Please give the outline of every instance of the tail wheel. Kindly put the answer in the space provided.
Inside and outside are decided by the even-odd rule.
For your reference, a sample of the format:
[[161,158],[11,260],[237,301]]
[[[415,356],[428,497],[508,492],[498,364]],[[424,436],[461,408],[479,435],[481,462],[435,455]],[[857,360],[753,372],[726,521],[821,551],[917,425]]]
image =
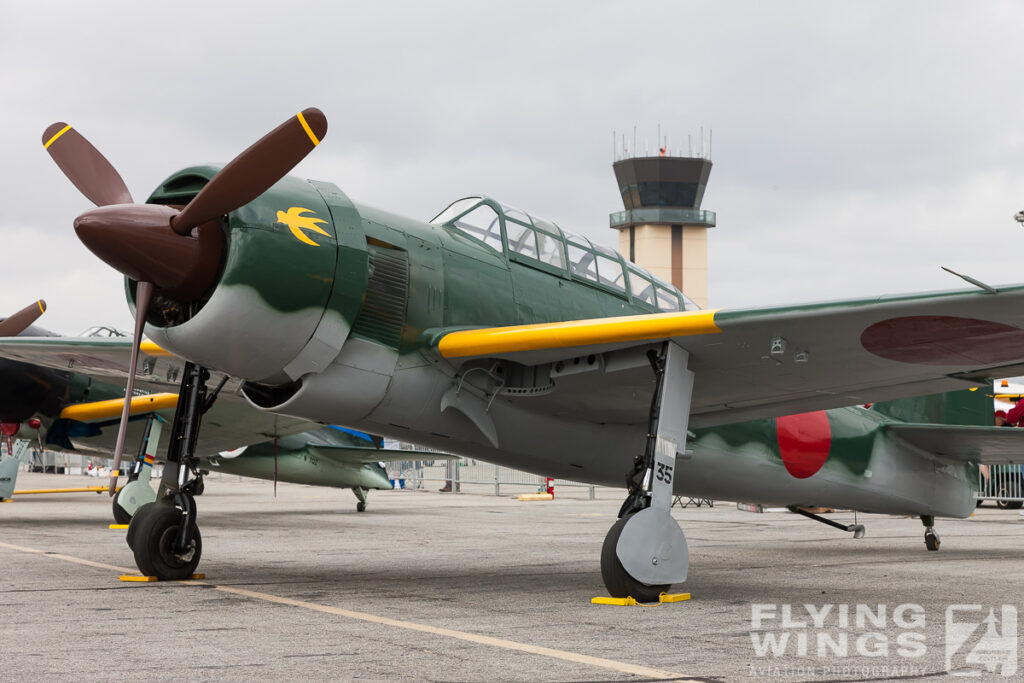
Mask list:
[[162,503],[148,512],[135,532],[133,550],[137,566],[144,575],[157,577],[164,580],[182,580],[192,576],[200,560],[202,547],[201,536],[197,527],[185,553],[176,553],[174,547],[180,526],[183,522],[183,515],[180,509]]
[[657,602],[661,593],[666,592],[671,585],[649,585],[636,580],[626,571],[618,557],[616,551],[619,538],[632,513],[619,519],[609,531],[602,546],[601,559],[601,572],[604,585],[612,597],[631,597],[642,603]]

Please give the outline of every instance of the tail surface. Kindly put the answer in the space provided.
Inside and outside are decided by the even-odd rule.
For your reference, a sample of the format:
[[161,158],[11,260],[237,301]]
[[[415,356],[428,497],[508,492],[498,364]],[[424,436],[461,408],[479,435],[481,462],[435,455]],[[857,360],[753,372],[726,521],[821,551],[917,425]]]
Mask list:
[[894,420],[910,423],[967,426],[994,426],[994,408],[991,387],[970,389],[876,403],[872,405],[871,410],[876,411]]

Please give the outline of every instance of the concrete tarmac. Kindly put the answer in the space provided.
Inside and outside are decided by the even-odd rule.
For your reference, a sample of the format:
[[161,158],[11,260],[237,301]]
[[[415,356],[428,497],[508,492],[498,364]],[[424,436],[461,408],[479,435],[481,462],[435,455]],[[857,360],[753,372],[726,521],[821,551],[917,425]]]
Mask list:
[[[367,512],[357,513],[351,492],[279,483],[276,498],[269,482],[212,477],[198,503],[203,544],[202,581],[146,584],[120,582],[118,575],[136,570],[122,531],[110,530],[110,498],[92,493],[21,497],[0,507],[0,680],[229,680],[604,681],[688,678],[703,680],[876,680],[945,677],[948,669],[983,672],[982,680],[1019,680],[1017,615],[1024,579],[1024,516],[985,505],[969,520],[939,520],[940,552],[926,552],[919,519],[860,514],[868,534],[861,539],[788,513],[747,513],[730,504],[672,510],[690,541],[690,578],[674,590],[691,592],[692,600],[671,604],[626,607],[591,605],[590,598],[605,594],[599,571],[600,548],[624,495],[602,488],[594,501],[582,491],[561,491],[552,502],[523,502],[466,485],[458,496],[430,491],[372,492]],[[94,478],[22,473],[18,489],[96,485]],[[829,517],[850,524],[854,514],[840,511]]]

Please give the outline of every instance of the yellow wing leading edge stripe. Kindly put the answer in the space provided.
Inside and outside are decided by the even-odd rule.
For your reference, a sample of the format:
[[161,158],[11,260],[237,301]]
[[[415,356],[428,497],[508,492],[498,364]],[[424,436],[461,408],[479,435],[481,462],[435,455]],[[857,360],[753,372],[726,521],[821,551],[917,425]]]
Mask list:
[[458,331],[447,334],[438,342],[438,350],[444,358],[452,358],[592,345],[719,333],[721,329],[714,322],[715,315],[720,309],[714,310],[642,315]]
[[50,138],[44,145],[44,149],[48,149],[54,142],[69,130],[71,129],[71,125],[67,125],[59,131]]
[[308,124],[301,112],[299,112],[296,116],[308,136],[315,146],[319,145],[320,142],[313,132],[311,128]]
[[[121,416],[125,399],[112,399],[103,401],[71,405],[64,408],[60,414],[60,418],[87,421]],[[170,393],[156,394],[132,397],[129,411],[131,415],[173,408],[178,404],[178,394]]]
[[152,341],[147,339],[142,341],[140,344],[140,351],[148,356],[154,357],[174,357],[174,354],[164,349]]

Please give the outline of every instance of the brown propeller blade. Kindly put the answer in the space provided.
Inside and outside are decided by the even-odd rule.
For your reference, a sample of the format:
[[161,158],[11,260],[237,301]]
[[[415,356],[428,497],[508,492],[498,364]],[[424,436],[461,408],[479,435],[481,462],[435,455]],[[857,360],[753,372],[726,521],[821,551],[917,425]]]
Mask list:
[[131,204],[133,200],[122,178],[106,158],[87,140],[68,124],[57,122],[48,127],[43,133],[42,140],[44,147],[71,182],[91,201],[98,206],[117,204]]
[[197,225],[216,218],[250,202],[268,189],[283,177],[318,145],[327,132],[327,118],[318,108],[308,108],[288,120],[263,137],[233,159],[203,188],[171,223],[175,232],[186,236]]
[[[211,221],[255,199],[283,177],[317,146],[327,131],[327,119],[319,109],[309,108],[289,119],[242,152],[216,174],[180,213],[169,207],[154,205],[113,206],[134,204],[129,191],[112,165],[87,140],[62,121],[49,126],[43,135],[43,146],[76,187],[99,207],[82,214],[75,222],[76,233],[89,249],[120,272],[137,281],[135,329],[124,405],[114,453],[114,470],[119,472],[134,384],[139,345],[148,309],[155,289],[179,301],[190,301],[212,286],[224,252],[219,227]],[[111,476],[110,495],[115,493],[117,476]]]
[[144,327],[150,301],[155,288],[153,284],[148,282],[139,282],[136,291],[136,305],[135,324],[128,376],[124,403],[114,451],[114,462],[108,492],[111,497],[115,494],[120,468],[122,453],[125,440],[131,400],[133,396],[137,362],[142,333]]
[[24,308],[0,322],[0,337],[11,337],[16,336],[26,329],[45,312],[46,304],[42,299]]

